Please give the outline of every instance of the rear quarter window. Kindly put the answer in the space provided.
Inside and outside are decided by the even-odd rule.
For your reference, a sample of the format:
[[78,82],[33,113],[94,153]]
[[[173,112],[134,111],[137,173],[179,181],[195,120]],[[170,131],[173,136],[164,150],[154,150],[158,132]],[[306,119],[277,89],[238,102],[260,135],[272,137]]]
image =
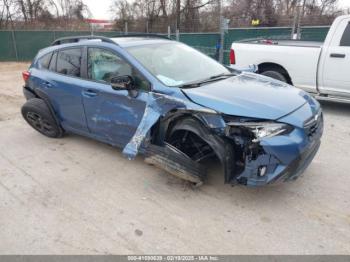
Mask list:
[[340,46],[350,46],[350,23],[348,23],[346,27],[343,35],[340,42]]
[[82,53],[81,48],[74,48],[70,49],[65,49],[58,52],[56,68],[56,72],[62,74],[70,76],[80,77]]
[[57,54],[57,52],[55,52],[52,57],[50,62],[49,69],[51,71],[56,71]]
[[49,53],[45,55],[38,59],[38,68],[41,69],[47,69],[49,68],[50,60],[51,62],[52,53]]

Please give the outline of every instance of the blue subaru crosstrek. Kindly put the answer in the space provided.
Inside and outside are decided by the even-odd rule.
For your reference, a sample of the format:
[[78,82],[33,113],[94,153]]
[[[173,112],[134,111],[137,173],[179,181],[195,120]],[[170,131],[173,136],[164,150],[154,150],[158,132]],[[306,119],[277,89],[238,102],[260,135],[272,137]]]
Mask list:
[[56,138],[61,137],[66,133],[74,133],[89,137],[121,148],[127,158],[132,159],[139,153],[144,155],[146,161],[198,186],[205,180],[207,159],[218,159],[223,166],[225,183],[257,186],[296,179],[308,166],[318,151],[323,130],[323,116],[319,103],[306,92],[279,81],[252,73],[238,71],[224,66],[207,56],[184,44],[154,35],[140,36],[129,35],[112,38],[93,36],[83,36],[57,39],[51,46],[39,51],[28,71],[23,72],[25,96],[27,100],[22,109],[23,116],[30,126],[46,136]]

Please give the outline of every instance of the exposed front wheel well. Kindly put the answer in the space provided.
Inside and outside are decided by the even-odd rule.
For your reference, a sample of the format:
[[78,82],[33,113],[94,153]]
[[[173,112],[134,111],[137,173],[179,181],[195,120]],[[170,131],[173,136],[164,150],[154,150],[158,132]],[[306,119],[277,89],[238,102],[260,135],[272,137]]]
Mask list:
[[203,137],[204,133],[208,135],[210,131],[202,124],[198,120],[188,117],[184,117],[186,118],[181,118],[171,124],[164,140],[177,148],[193,160],[197,162],[201,162],[205,159],[212,157],[216,155],[213,149],[209,144]]
[[223,165],[225,176],[225,182],[227,183],[231,182],[234,177],[235,167],[235,158],[234,147],[229,140],[216,134],[197,119],[190,117],[182,118],[176,121],[167,132],[165,140],[170,142],[174,146],[176,147],[195,161],[202,161],[211,157],[215,157],[220,160],[221,164]]
[[266,72],[275,72],[281,74],[284,78],[288,84],[293,85],[292,79],[286,69],[282,66],[278,64],[274,63],[263,63],[258,65],[258,70],[259,74],[262,74]]
[[184,130],[176,130],[166,141],[178,149],[183,153],[189,157],[196,162],[203,163],[207,159],[214,157],[216,157],[215,153],[208,143],[206,142],[200,137],[192,131]]

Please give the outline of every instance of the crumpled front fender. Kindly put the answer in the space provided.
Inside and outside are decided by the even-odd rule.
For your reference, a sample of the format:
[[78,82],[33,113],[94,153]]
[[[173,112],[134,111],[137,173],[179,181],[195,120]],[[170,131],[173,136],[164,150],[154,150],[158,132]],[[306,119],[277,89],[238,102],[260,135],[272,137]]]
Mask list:
[[[129,160],[134,159],[139,152],[140,148],[145,149],[146,161],[164,169],[173,174],[191,182],[196,181],[197,185],[206,176],[203,172],[204,168],[198,163],[178,152],[167,143],[160,147],[152,144],[148,144],[144,148],[143,147],[146,138],[151,129],[161,117],[169,116],[169,113],[174,110],[179,114],[186,114],[190,118],[185,118],[185,122],[177,122],[174,130],[188,130],[200,137],[211,147],[223,165],[225,172],[225,182],[228,183],[233,179],[234,173],[234,150],[232,145],[224,136],[224,132],[226,124],[221,115],[214,111],[180,99],[161,94],[149,93],[145,111],[140,123],[134,135],[129,142],[123,149],[123,153]],[[173,159],[177,159],[176,164]]]
[[173,110],[180,109],[192,110],[197,111],[210,111],[198,105],[188,102],[182,100],[168,95],[150,92],[148,98],[143,116],[139,125],[137,128],[135,133],[127,145],[123,148],[123,155],[130,159],[134,159],[137,155],[142,144],[148,133],[152,127],[158,120],[162,116],[164,116],[168,113]]

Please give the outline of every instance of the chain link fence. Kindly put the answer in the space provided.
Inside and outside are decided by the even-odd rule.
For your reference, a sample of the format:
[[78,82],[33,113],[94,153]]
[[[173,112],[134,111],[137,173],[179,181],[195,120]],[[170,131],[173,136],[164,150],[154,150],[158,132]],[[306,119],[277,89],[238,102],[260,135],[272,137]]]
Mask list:
[[[260,38],[265,39],[291,39],[292,27],[270,27],[268,28],[233,28],[229,29],[224,38],[224,64],[229,64],[229,54],[232,42],[244,40]],[[185,43],[197,49],[214,58],[217,58],[217,51],[216,47],[218,42],[220,39],[220,33],[181,33],[179,39],[180,41]],[[323,42],[325,39],[330,28],[329,26],[322,26],[318,27],[301,27],[301,40],[308,41],[316,41]]]
[[[54,39],[61,37],[77,35],[90,35],[91,31],[0,31],[0,61],[31,61],[39,50],[50,45]],[[224,50],[224,63],[228,64],[229,51],[232,42],[247,39],[261,38],[276,39],[290,39],[292,28],[288,27],[275,27],[271,28],[231,28],[225,33]],[[214,58],[217,58],[217,47],[220,37],[220,33],[179,33],[179,41],[187,44]],[[330,26],[323,26],[319,27],[301,27],[301,40],[316,41],[324,41]],[[99,35],[110,37],[120,34],[122,32],[95,32]],[[176,35],[171,35],[171,39],[176,39]]]

